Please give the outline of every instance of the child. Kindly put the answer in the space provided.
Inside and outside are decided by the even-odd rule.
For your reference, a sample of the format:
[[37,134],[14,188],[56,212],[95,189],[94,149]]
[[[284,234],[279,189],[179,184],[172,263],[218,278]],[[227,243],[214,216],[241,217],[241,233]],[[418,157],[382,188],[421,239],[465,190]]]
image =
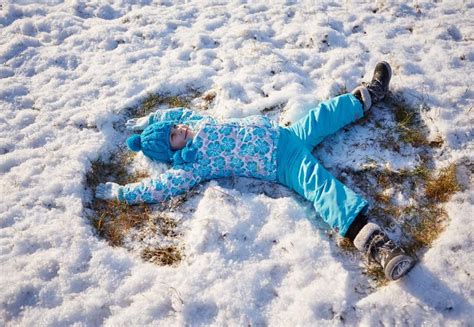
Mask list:
[[156,203],[185,192],[199,183],[211,179],[232,176],[252,177],[279,183],[289,187],[312,202],[319,215],[343,236],[349,238],[359,250],[367,253],[368,257],[382,266],[388,280],[395,280],[403,276],[414,265],[414,260],[392,242],[377,224],[367,222],[365,214],[369,203],[336,179],[321,165],[311,153],[312,149],[326,137],[348,124],[360,118],[376,103],[382,100],[388,91],[391,74],[390,64],[381,62],[376,65],[372,81],[356,88],[352,93],[339,96],[320,104],[309,111],[307,115],[289,127],[279,126],[265,116],[252,116],[242,119],[232,119],[220,122],[209,116],[202,116],[190,110],[180,108],[156,112],[144,117],[127,121],[127,128],[136,131],[144,130],[140,135],[134,135],[127,139],[129,150],[140,151],[152,160],[171,164],[172,168],[155,179],[146,179],[139,183],[134,183],[123,186],[113,183],[99,184],[95,195],[102,199],[116,199],[132,204],[143,203]]

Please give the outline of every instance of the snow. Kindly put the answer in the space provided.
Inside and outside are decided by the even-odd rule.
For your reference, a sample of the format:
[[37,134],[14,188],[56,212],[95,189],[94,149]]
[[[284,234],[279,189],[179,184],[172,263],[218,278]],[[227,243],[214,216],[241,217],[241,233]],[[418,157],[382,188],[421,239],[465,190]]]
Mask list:
[[[1,175],[0,254],[0,325],[92,326],[97,325],[378,325],[470,325],[473,311],[473,197],[472,174],[474,147],[472,132],[474,96],[472,86],[474,51],[474,5],[468,1],[350,1],[342,2],[322,1],[247,3],[238,1],[229,3],[215,1],[185,2],[143,0],[77,1],[48,1],[20,0],[0,5],[0,166]],[[208,182],[172,215],[179,220],[184,259],[176,266],[159,266],[144,262],[135,252],[119,247],[113,248],[96,235],[84,212],[84,203],[90,201],[93,192],[85,186],[85,176],[94,160],[107,158],[128,135],[115,124],[122,124],[127,107],[135,106],[150,93],[177,95],[210,91],[217,95],[206,113],[219,117],[242,117],[270,109],[267,114],[282,123],[296,120],[317,102],[332,97],[345,87],[349,90],[370,77],[373,67],[381,58],[390,62],[394,72],[391,89],[421,110],[423,120],[433,136],[440,135],[446,142],[433,158],[437,168],[461,162],[463,189],[446,206],[451,222],[406,279],[380,288],[370,288],[367,276],[361,274],[361,259],[340,250],[323,224],[317,221],[310,205],[283,187],[248,180]],[[314,154],[331,170],[361,169],[369,162],[399,170],[419,163],[416,151],[407,147],[396,157],[377,143],[385,136],[370,128],[370,124],[355,125],[329,138]],[[388,109],[382,106],[376,117],[390,125]],[[139,165],[157,169],[139,157]]]

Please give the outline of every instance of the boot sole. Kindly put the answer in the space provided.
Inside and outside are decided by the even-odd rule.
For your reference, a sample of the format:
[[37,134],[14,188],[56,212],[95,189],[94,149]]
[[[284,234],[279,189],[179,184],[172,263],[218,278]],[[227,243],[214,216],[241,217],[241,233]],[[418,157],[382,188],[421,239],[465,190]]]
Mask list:
[[388,262],[384,268],[384,272],[388,280],[394,281],[399,279],[408,273],[414,265],[416,261],[411,257],[403,254],[394,257]]

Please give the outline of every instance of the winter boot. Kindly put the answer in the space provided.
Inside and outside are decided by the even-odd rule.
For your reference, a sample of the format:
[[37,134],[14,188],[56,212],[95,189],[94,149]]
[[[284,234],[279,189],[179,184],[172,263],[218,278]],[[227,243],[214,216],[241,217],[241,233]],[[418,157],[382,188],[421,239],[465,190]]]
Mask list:
[[369,261],[374,261],[382,266],[387,279],[393,281],[399,279],[409,271],[413,267],[415,260],[409,256],[399,247],[394,244],[381,229],[379,226],[373,223],[368,223],[363,227],[354,240],[354,244],[357,249],[367,254]]
[[353,90],[351,93],[363,102],[364,111],[370,110],[371,106],[383,100],[385,96],[388,92],[390,80],[392,75],[391,67],[387,62],[384,61],[377,63],[377,64],[374,70],[374,74],[371,83],[362,83],[362,85]]

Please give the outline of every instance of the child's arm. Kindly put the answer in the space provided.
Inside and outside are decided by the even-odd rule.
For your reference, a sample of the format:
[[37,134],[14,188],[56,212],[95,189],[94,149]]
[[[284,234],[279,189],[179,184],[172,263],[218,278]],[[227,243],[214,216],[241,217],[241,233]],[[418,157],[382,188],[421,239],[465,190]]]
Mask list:
[[107,200],[117,199],[120,201],[124,201],[129,204],[150,203],[158,203],[166,200],[174,196],[184,193],[202,181],[202,177],[198,174],[190,167],[185,166],[181,168],[175,168],[171,169],[154,179],[149,178],[137,183],[133,183],[122,186],[115,183],[98,184],[96,191],[96,197]]
[[173,121],[178,124],[191,121],[196,121],[200,120],[204,117],[197,112],[184,108],[174,108],[172,109],[162,110],[158,110],[144,117],[131,119],[126,122],[126,127],[130,130],[138,131],[145,129],[149,125],[156,122],[163,121]]
[[173,121],[177,123],[177,124],[182,123],[189,121],[195,121],[202,120],[203,116],[196,112],[192,110],[184,108],[172,108],[174,109],[162,110],[158,110],[148,115],[149,119],[149,124],[161,121]]

